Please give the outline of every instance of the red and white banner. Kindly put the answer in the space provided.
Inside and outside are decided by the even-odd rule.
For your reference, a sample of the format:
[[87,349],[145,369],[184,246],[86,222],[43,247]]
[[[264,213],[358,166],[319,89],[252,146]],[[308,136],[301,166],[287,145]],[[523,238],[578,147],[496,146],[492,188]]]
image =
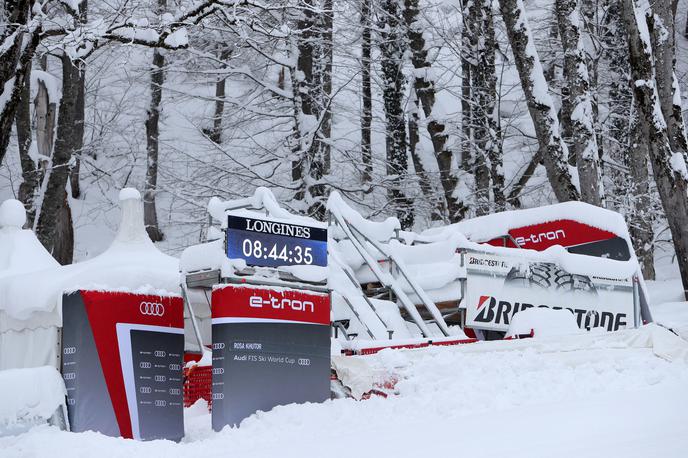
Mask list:
[[284,322],[322,324],[330,325],[330,294],[285,288],[277,288],[236,285],[228,285],[214,289],[212,295],[212,324],[235,322],[272,322],[277,321]]
[[63,296],[62,371],[68,393],[68,408],[71,430],[76,431],[95,430],[107,435],[138,439],[155,439],[162,438],[178,440],[183,437],[182,363],[184,342],[183,333],[183,300],[177,296],[160,296],[104,291],[77,291]]
[[523,258],[510,257],[479,253],[467,252],[465,256],[466,270],[466,293],[462,304],[466,309],[466,325],[470,328],[501,331],[507,331],[513,315],[528,308],[539,307],[570,310],[581,329],[601,328],[611,331],[634,326],[634,308],[633,279],[611,278],[572,274],[553,263],[534,262]]
[[259,410],[267,411],[278,405],[308,402],[322,402],[330,397],[330,294],[304,290],[261,286],[226,285],[217,287],[212,293],[213,393],[212,426],[217,432],[227,425],[239,425],[242,420]]

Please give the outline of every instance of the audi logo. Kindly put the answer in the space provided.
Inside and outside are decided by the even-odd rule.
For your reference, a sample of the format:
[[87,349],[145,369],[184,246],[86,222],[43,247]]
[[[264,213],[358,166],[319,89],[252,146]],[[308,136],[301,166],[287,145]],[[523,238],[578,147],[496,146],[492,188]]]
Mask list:
[[219,375],[224,374],[224,368],[213,368],[212,370],[212,374],[214,374]]
[[64,373],[63,376],[64,380],[72,380],[76,379],[76,373],[74,372],[66,372],[68,373]]
[[76,352],[76,347],[65,347],[63,350],[63,354],[68,355],[75,354]]
[[157,382],[165,382],[167,380],[165,376],[163,375],[155,375],[154,380]]
[[222,393],[213,393],[212,395],[212,399],[215,400],[219,400],[224,399],[224,394]]
[[148,394],[152,393],[152,391],[151,387],[140,387],[139,391],[143,394]]
[[158,407],[165,407],[167,404],[165,400],[155,400],[155,406]]
[[163,304],[159,303],[145,302],[141,302],[139,307],[140,313],[144,315],[155,316],[163,316],[165,312],[165,308],[164,308]]
[[169,364],[169,366],[168,366],[170,371],[180,371],[181,369],[181,365],[177,364]]
[[152,367],[152,364],[149,362],[140,362],[140,368],[144,369],[148,369]]
[[166,356],[166,352],[164,351],[155,351],[154,354],[155,357],[164,357]]
[[178,388],[170,388],[169,390],[169,394],[172,395],[177,395],[181,394],[181,390]]

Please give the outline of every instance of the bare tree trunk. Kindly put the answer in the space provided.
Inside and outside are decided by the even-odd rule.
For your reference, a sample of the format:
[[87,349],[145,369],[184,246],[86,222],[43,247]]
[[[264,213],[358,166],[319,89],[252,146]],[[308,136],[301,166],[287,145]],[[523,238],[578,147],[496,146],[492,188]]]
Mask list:
[[588,79],[588,71],[580,27],[581,19],[576,0],[556,0],[556,14],[561,38],[564,50],[564,73],[569,94],[568,99],[571,106],[571,112],[566,114],[570,116],[573,139],[572,144],[579,176],[581,193],[581,200],[594,205],[603,206],[603,190],[599,165],[597,140],[594,126],[595,122]]
[[[165,59],[161,51],[154,49],[151,71],[151,97],[146,120],[147,166],[143,200],[144,216],[144,224],[149,237],[154,242],[163,240],[164,235],[159,227],[157,215],[156,202],[159,156],[159,145],[160,129],[159,124],[161,107],[162,91],[164,80],[164,71]],[[166,0],[158,0],[158,11],[161,15],[165,10],[167,5]]]
[[65,265],[71,263],[73,258],[73,228],[71,228],[71,212],[67,197],[66,187],[69,176],[69,166],[74,150],[77,133],[76,122],[76,103],[78,96],[78,87],[75,83],[80,76],[79,64],[74,64],[67,55],[62,55],[63,93],[59,108],[57,135],[46,187],[36,227],[36,236],[57,261]]
[[655,72],[659,99],[663,115],[666,122],[670,145],[674,153],[680,152],[684,153],[688,151],[688,144],[682,112],[680,88],[675,73],[676,62],[675,51],[675,35],[673,7],[673,0],[658,0],[652,3],[652,14],[646,12],[646,17],[651,34],[651,41],[654,54]]
[[[0,166],[2,163],[8,147],[12,131],[12,125],[15,121],[16,112],[35,50],[39,43],[42,30],[38,27],[27,36],[21,30],[30,19],[30,8],[33,2],[26,0],[7,0],[4,5],[7,19],[4,29],[0,35],[0,43],[7,44],[0,49],[0,102],[0,143]],[[24,39],[26,44],[22,45]]]
[[494,201],[500,208],[504,208],[502,161],[497,123],[495,119],[496,94],[495,47],[494,28],[491,1],[470,2],[468,9],[469,13],[467,27],[470,34],[470,52],[476,62],[471,71],[471,84],[472,96],[471,100],[473,136],[475,148],[475,160],[474,169],[476,188],[476,214],[481,215],[492,212],[490,190],[493,191]]
[[321,152],[323,164],[323,174],[329,173],[331,164],[331,147],[330,142],[332,123],[331,99],[332,95],[333,46],[333,33],[334,19],[333,0],[324,0],[323,5],[325,11],[322,18],[323,25],[322,38],[322,54],[321,58],[323,62],[322,69],[323,73],[322,78],[322,114],[321,131],[323,139],[321,146]]
[[411,203],[407,198],[404,191],[402,181],[408,170],[406,133],[403,104],[405,81],[403,70],[403,59],[406,49],[405,38],[402,33],[401,20],[401,9],[398,0],[382,0],[381,5],[380,42],[383,96],[386,125],[386,148],[388,191],[390,200],[393,204],[403,228],[412,228],[414,218]]
[[38,187],[38,170],[34,161],[30,156],[30,148],[32,141],[31,116],[30,109],[30,96],[31,92],[30,83],[30,69],[28,69],[25,82],[18,105],[16,116],[16,126],[19,155],[23,181],[20,185],[18,193],[18,198],[24,205],[27,215],[26,227],[33,227],[33,222],[35,214],[34,203],[35,194]]
[[470,97],[473,156],[472,172],[475,178],[475,211],[477,216],[485,215],[490,213],[490,166],[486,148],[489,141],[489,117],[486,112],[486,82],[485,68],[481,67],[481,57],[485,55],[482,16],[482,4],[480,0],[467,2],[468,16],[464,15],[464,27],[468,34],[469,41],[468,55],[471,63],[470,74]]
[[647,140],[643,135],[636,110],[633,116],[630,129],[631,141],[628,150],[627,162],[630,172],[630,185],[628,190],[632,201],[630,206],[631,210],[628,220],[630,234],[643,275],[646,280],[655,280],[654,257],[654,236],[652,224],[653,219],[651,209],[650,180],[648,166],[648,147]]
[[[83,151],[84,142],[85,102],[85,74],[86,68],[84,64],[79,64],[79,77],[74,83],[77,87],[77,97],[75,109],[76,110],[75,119],[75,131],[76,135],[74,141],[74,164],[70,171],[70,176],[71,192],[72,198],[78,199],[81,195],[80,182],[80,177],[81,155]],[[84,25],[87,21],[87,11],[88,5],[87,0],[83,0],[79,5],[79,22]]]
[[456,222],[463,218],[466,210],[463,204],[455,194],[458,181],[452,168],[454,153],[448,146],[446,128],[444,122],[433,115],[436,96],[435,82],[431,74],[431,64],[428,59],[428,53],[423,35],[423,28],[419,21],[419,0],[404,0],[404,17],[409,45],[411,53],[411,60],[415,70],[413,84],[416,95],[422,106],[427,123],[427,130],[431,140],[440,173],[440,180],[444,193],[449,222]]
[[484,39],[484,44],[479,55],[479,65],[483,70],[485,87],[484,92],[484,108],[487,124],[488,142],[486,146],[487,155],[490,165],[490,176],[492,183],[492,191],[495,211],[502,211],[506,209],[506,200],[504,194],[503,154],[501,140],[501,128],[497,106],[497,78],[495,60],[497,45],[494,28],[494,19],[491,0],[482,0],[481,12],[482,32]]
[[322,181],[326,172],[324,156],[325,146],[330,139],[323,136],[321,115],[323,114],[321,103],[323,99],[322,75],[318,66],[322,60],[322,31],[318,29],[319,22],[314,0],[306,0],[297,24],[298,31],[297,42],[298,53],[297,66],[298,79],[292,73],[292,84],[294,94],[295,140],[293,150],[295,158],[292,163],[292,180],[299,186],[294,198],[305,202],[308,214],[320,219],[325,217],[326,208],[325,203],[327,188]]
[[[209,139],[217,144],[222,144],[222,123],[225,103],[226,91],[226,76],[221,76],[215,84],[215,102],[213,120],[213,126],[208,134]],[[223,47],[220,53],[220,59],[223,63],[220,68],[226,68],[226,64],[225,61],[230,57],[231,53],[227,47]],[[280,75],[280,87],[283,88],[284,73],[282,68]]]
[[372,114],[371,66],[371,4],[372,0],[361,0],[361,21],[362,33],[361,56],[362,100],[361,129],[361,148],[363,168],[362,181],[365,183],[371,180],[373,171],[372,162],[371,134]]
[[416,175],[422,192],[431,205],[431,217],[433,220],[442,219],[442,207],[435,197],[435,195],[430,176],[427,173],[421,156],[418,151],[419,145],[419,103],[414,91],[411,91],[410,99],[408,104],[409,108],[407,115],[408,119],[408,127],[409,149]]
[[469,20],[470,12],[464,3],[463,14],[462,39],[461,72],[462,84],[461,111],[461,127],[462,131],[461,148],[461,166],[463,170],[468,172],[472,169],[474,160],[472,144],[473,138],[471,100],[472,100],[471,81],[472,60],[471,49],[471,37]]
[[559,121],[543,72],[528,23],[522,0],[499,0],[500,8],[506,26],[508,39],[511,45],[514,58],[535,130],[548,178],[557,199],[561,202],[579,199],[579,194],[574,184],[568,168],[568,151],[559,134]]
[[655,81],[655,73],[652,50],[645,14],[652,14],[647,1],[640,4],[632,0],[624,0],[624,17],[628,32],[633,91],[641,114],[641,124],[643,135],[648,141],[649,156],[655,180],[665,212],[671,233],[686,298],[688,300],[688,174],[685,153],[672,151],[666,124],[660,106],[659,96]]

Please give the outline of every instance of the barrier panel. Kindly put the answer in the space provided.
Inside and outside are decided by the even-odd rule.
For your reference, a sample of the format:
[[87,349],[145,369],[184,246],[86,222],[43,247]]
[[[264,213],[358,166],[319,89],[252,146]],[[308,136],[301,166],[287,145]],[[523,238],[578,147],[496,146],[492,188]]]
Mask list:
[[106,291],[88,291],[80,290],[63,296],[62,373],[67,390],[68,413],[71,430],[77,432],[93,430],[110,436],[148,440],[153,439],[180,440],[184,434],[183,418],[182,365],[184,346],[183,323],[183,301],[179,296],[158,296]]
[[321,402],[330,398],[330,295],[325,293],[279,287],[239,285],[219,285],[212,291],[213,391],[212,426],[217,432],[227,425],[237,425],[245,418],[259,410],[267,411],[278,405],[308,402]]

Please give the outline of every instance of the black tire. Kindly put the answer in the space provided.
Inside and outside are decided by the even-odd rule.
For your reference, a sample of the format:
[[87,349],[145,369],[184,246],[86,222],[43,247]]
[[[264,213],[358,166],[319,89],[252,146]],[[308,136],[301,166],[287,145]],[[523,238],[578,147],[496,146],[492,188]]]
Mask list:
[[553,263],[535,263],[529,265],[528,269],[523,271],[516,267],[512,268],[506,278],[505,283],[511,286],[531,287],[537,287],[545,289],[553,289],[565,291],[575,291],[596,293],[596,290],[589,277],[584,275],[571,274],[563,270]]

